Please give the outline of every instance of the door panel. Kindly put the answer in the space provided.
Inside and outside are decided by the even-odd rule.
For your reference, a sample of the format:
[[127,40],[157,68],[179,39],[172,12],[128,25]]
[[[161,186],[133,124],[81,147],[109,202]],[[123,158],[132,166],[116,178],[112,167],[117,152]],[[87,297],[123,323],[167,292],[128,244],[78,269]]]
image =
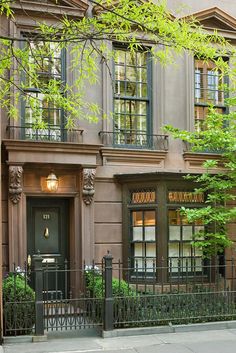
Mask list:
[[59,254],[64,250],[60,248],[63,247],[59,238],[60,236],[60,227],[59,223],[60,215],[60,208],[47,208],[37,207],[39,208],[34,208],[33,212],[35,220],[34,228],[35,242],[35,249],[37,254],[39,249],[41,254]]
[[[69,202],[67,199],[55,198],[29,198],[27,201],[27,247],[28,255],[32,256],[40,253],[43,258],[43,266],[51,271],[47,276],[47,290],[52,292],[59,291],[59,294],[64,292],[65,286],[64,274],[59,270],[63,268],[65,259],[70,260],[68,259],[69,237],[68,217],[69,215]],[[34,286],[34,279],[32,275],[32,286]],[[55,273],[56,268],[60,272]]]

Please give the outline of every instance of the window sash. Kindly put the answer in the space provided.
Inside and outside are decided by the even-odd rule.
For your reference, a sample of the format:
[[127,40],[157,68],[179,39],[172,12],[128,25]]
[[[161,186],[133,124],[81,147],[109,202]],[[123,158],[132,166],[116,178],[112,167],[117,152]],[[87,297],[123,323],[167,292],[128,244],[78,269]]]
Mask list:
[[[128,189],[129,197],[127,194],[126,203],[126,208],[128,212],[128,219],[127,249],[128,249],[127,258],[131,260],[127,265],[134,269],[130,278],[144,280],[150,278],[150,282],[154,280],[160,282],[164,280],[169,281],[171,276],[174,281],[181,273],[183,277],[185,276],[206,276],[202,250],[194,247],[191,243],[193,234],[206,231],[202,221],[195,222],[195,224],[188,224],[187,220],[179,215],[177,219],[171,221],[169,211],[176,213],[182,206],[197,208],[202,206],[204,198],[203,194],[195,194],[192,189],[188,188],[182,184],[183,188],[177,188],[173,191],[173,183],[161,181],[157,183],[156,187],[152,184],[146,188],[139,185],[137,188]],[[175,198],[173,202],[173,193]],[[134,199],[132,195],[135,195]]]
[[[48,102],[45,98],[43,90],[49,82],[49,80],[55,80],[61,83],[65,82],[65,50],[59,50],[58,44],[54,42],[49,43],[49,42],[44,43],[39,41],[37,43],[32,36],[24,45],[28,51],[29,59],[30,63],[34,65],[39,82],[43,82],[41,86],[39,83],[39,87],[35,87],[29,73],[28,78],[23,72],[21,77],[24,87],[25,96],[21,99],[21,119],[23,138],[28,139],[61,141],[65,139],[64,128],[64,112],[62,108],[57,106],[53,101]],[[42,54],[35,52],[35,56],[33,56],[33,50],[39,50],[42,49]]]
[[223,114],[226,108],[224,101],[225,97],[225,93],[223,89],[224,80],[221,76],[219,70],[216,70],[215,65],[212,61],[207,63],[201,60],[195,59],[194,84],[195,110],[194,117],[195,115],[195,127],[198,132],[205,129],[204,125],[204,121],[206,117],[208,112],[208,108],[209,104],[213,104],[219,113]]
[[114,47],[114,51],[115,55],[113,71],[114,73],[114,92],[113,99],[114,123],[113,127],[114,135],[114,145],[143,146],[148,146],[151,140],[149,136],[151,127],[150,116],[150,95],[149,91],[150,81],[150,61],[147,53],[140,51],[131,54],[127,49]]

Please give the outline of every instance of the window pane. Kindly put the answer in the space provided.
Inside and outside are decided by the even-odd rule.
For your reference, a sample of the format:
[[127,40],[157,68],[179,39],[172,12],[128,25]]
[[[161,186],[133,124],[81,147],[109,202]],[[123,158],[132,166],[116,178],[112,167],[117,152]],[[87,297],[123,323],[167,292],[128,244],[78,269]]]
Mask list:
[[197,272],[202,272],[203,268],[203,262],[202,258],[195,258],[194,261],[194,271]]
[[139,97],[147,97],[147,84],[141,83],[143,84],[139,83],[141,84],[137,84],[137,88],[136,95]]
[[176,225],[178,226],[169,226],[169,240],[171,241],[175,240],[179,240],[179,242],[181,238],[180,235],[180,230],[181,230],[180,226]]
[[179,243],[170,243],[169,246],[169,257],[178,257],[176,258],[180,257],[179,248]]
[[168,210],[168,213],[169,225],[180,225],[180,214],[179,210]]
[[143,228],[141,227],[133,227],[133,241],[142,241],[143,239]]
[[136,53],[131,53],[131,52],[127,50],[126,53],[126,65],[130,65],[135,66],[137,65],[136,58]]
[[147,53],[143,52],[138,52],[137,55],[137,65],[140,66],[146,66],[147,60]]
[[146,244],[146,257],[156,257],[156,245],[154,244],[148,244],[150,243]]
[[145,233],[145,241],[155,241],[155,227],[145,227],[144,231]]
[[143,212],[141,211],[134,211],[133,213],[132,211],[133,225],[134,226],[142,226],[143,224]]
[[153,259],[146,259],[146,271],[150,273],[153,273],[155,271],[156,263],[154,256]]
[[172,271],[170,272],[175,274],[178,273],[180,270],[181,272],[180,262],[178,258],[170,257],[169,260],[169,270]]
[[131,97],[137,96],[137,86],[136,82],[126,82],[126,90],[125,95],[128,96],[133,96]]
[[187,243],[183,243],[183,252],[182,256],[185,257],[191,257],[191,244]]
[[203,257],[201,256],[203,256],[203,252],[201,248],[197,247],[194,247],[194,252],[195,256]]
[[145,211],[144,214],[144,224],[145,226],[149,225],[147,226],[151,226],[155,225],[155,211]]
[[182,234],[183,240],[184,240],[187,241],[185,240],[191,241],[193,240],[192,236],[193,234],[193,230],[192,226],[183,226],[182,229]]
[[115,71],[115,79],[118,80],[124,81],[125,79],[125,67],[123,66],[117,65]]
[[114,57],[115,63],[119,64],[120,65],[125,65],[125,55],[126,51],[116,49],[114,53]]
[[134,257],[141,257],[145,256],[144,249],[144,245],[140,243],[135,243],[134,246]]
[[136,67],[132,67],[126,66],[126,80],[128,81],[132,81],[136,82],[138,80],[137,69]]

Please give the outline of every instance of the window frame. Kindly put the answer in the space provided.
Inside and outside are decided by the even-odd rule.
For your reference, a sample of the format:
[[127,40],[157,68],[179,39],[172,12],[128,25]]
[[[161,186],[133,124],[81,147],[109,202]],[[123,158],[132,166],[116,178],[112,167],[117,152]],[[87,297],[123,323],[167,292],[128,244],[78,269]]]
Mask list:
[[[162,178],[154,182],[144,181],[136,182],[135,179],[132,183],[131,181],[123,182],[123,258],[124,268],[130,268],[132,263],[131,259],[132,255],[132,248],[130,240],[132,239],[131,226],[131,212],[135,210],[155,210],[156,214],[155,234],[156,244],[156,273],[150,276],[144,273],[134,273],[129,280],[141,282],[160,283],[181,280],[176,276],[170,276],[168,264],[169,262],[168,250],[169,240],[169,234],[168,211],[171,208],[178,208],[182,206],[189,207],[202,207],[205,203],[172,203],[168,202],[168,191],[173,191],[173,181]],[[139,189],[151,189],[149,188],[155,189],[156,195],[156,199],[155,203],[145,204],[129,204],[130,193]],[[179,178],[175,180],[175,191],[181,191],[192,192],[196,188],[196,184],[192,182],[185,182]],[[200,273],[191,273],[195,276],[200,276]],[[209,275],[202,272],[200,277]],[[187,276],[191,279],[191,274],[188,272]],[[180,278],[186,277],[186,274],[182,274]]]
[[[203,129],[201,127],[205,120],[209,106],[214,105],[212,106],[216,109],[222,110],[222,114],[228,114],[228,109],[225,104],[225,100],[229,94],[222,89],[213,90],[213,93],[218,92],[218,95],[222,95],[222,103],[214,104],[209,100],[208,100],[207,96],[212,90],[209,90],[207,80],[208,75],[207,71],[210,69],[214,70],[215,66],[213,62],[205,62],[201,59],[194,57],[193,63],[194,69],[194,126],[195,130],[200,131]],[[201,79],[199,83],[199,88],[196,89],[196,69],[200,69],[201,67],[203,71],[200,77],[203,76],[203,86],[201,89]],[[218,89],[221,84],[229,86],[229,81],[227,76],[223,76],[223,82],[218,84]],[[200,101],[201,99],[201,92],[203,92],[203,101],[198,103],[196,96],[196,90],[199,90],[200,94]],[[203,117],[196,118],[196,109],[202,108],[203,112]],[[229,60],[228,58],[224,58],[224,61],[228,62]]]
[[[119,100],[116,95],[115,86],[117,81],[115,77],[116,73],[115,69],[116,65],[114,58],[112,61],[112,79],[113,85],[112,103],[113,125],[113,147],[138,149],[143,148],[151,149],[153,144],[152,137],[153,126],[152,115],[152,63],[151,56],[150,52],[141,49],[136,51],[136,53],[140,53],[145,52],[147,57],[146,58],[147,85],[147,97],[123,96],[119,97],[126,102],[130,101],[141,102],[146,102],[146,131],[142,130],[134,129],[136,134],[133,135],[131,130],[124,128],[125,134],[130,133],[131,137],[135,136],[137,142],[137,136],[141,136],[144,135],[144,138],[146,138],[146,144],[131,143],[127,143],[127,137],[125,143],[116,143],[116,136],[120,137],[119,136],[120,132],[116,131],[115,122],[115,101]],[[121,50],[126,52],[130,52],[127,46],[117,43],[113,43],[112,48],[114,54],[116,50]],[[124,84],[129,81],[124,80]],[[140,81],[135,81],[136,85]],[[136,132],[140,131],[139,135]],[[125,67],[126,69],[126,62]]]
[[[21,139],[24,139],[43,142],[53,141],[54,142],[63,142],[67,140],[67,135],[65,129],[65,112],[63,108],[48,108],[48,110],[56,110],[59,112],[60,118],[59,117],[60,122],[58,125],[54,125],[47,122],[49,128],[42,129],[38,129],[33,127],[33,123],[26,123],[26,101],[25,97],[28,92],[30,93],[40,94],[40,88],[32,87],[24,88],[24,99],[21,94],[20,105],[20,117],[21,135]],[[67,55],[66,50],[64,47],[61,51],[60,59],[61,63],[61,71],[60,80],[63,86],[66,82],[67,78],[66,66],[67,60]],[[21,38],[24,39],[26,38],[33,42],[34,37],[38,34],[35,32],[24,32],[24,30],[21,34]],[[23,49],[28,45],[28,41],[22,40],[20,43],[20,48]],[[29,129],[34,134],[34,138],[26,137],[26,130]],[[20,76],[21,82],[25,82],[26,78],[26,73],[21,71]],[[52,138],[52,133],[59,132],[59,138]],[[45,73],[45,78],[47,75]],[[42,130],[44,130],[42,135]],[[50,75],[47,76],[50,78]]]

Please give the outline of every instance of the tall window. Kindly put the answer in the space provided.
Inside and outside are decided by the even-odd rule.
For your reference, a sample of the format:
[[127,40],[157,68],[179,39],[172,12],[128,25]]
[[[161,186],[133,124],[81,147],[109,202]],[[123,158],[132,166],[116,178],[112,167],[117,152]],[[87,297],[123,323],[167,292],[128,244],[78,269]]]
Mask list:
[[185,217],[181,215],[180,208],[182,204],[191,203],[189,204],[201,203],[204,201],[203,194],[195,194],[191,192],[181,191],[170,191],[168,194],[168,203],[172,204],[176,203],[180,205],[178,207],[168,206],[168,255],[170,271],[171,273],[186,274],[184,273],[194,274],[202,271],[202,261],[203,255],[202,250],[192,245],[194,237],[201,238],[201,233],[204,233],[205,228],[201,219],[194,223],[189,223]]
[[[153,274],[153,269],[156,265],[156,216],[157,212],[155,202],[155,190],[151,189],[145,189],[141,191],[133,191],[131,194],[131,204],[133,205],[133,209],[131,211],[131,230],[130,245],[132,264],[136,271],[148,274]],[[146,205],[148,207],[144,209],[141,207]]]
[[223,87],[224,81],[221,74],[219,70],[217,70],[213,62],[209,62],[207,63],[201,60],[196,59],[195,62],[195,126],[197,130],[204,130],[204,120],[208,112],[209,105],[213,105],[219,113],[223,114],[225,112],[224,93]]
[[[63,139],[63,111],[52,99],[48,100],[46,94],[48,90],[48,84],[56,83],[60,87],[61,83],[65,80],[65,55],[56,42],[45,42],[32,39],[27,40],[27,48],[29,64],[29,72],[23,76],[25,97],[22,103],[22,124],[24,127],[25,138],[30,139],[59,141]],[[33,79],[36,74],[37,80]]]
[[132,53],[128,50],[115,47],[114,74],[114,144],[118,145],[139,146],[147,146],[150,142],[149,136],[151,127],[150,116],[150,82],[151,78],[150,71],[150,62],[148,54],[145,52],[140,51]]
[[168,276],[193,275],[202,274],[204,270],[202,249],[193,246],[193,239],[201,239],[204,235],[205,227],[201,219],[194,223],[189,223],[185,217],[181,214],[180,210],[182,206],[189,207],[202,207],[204,200],[204,195],[201,193],[196,194],[190,189],[185,188],[181,189],[173,190],[173,183],[163,182],[159,182],[156,187],[133,189],[129,191],[129,200],[127,207],[129,218],[129,231],[127,235],[128,241],[128,255],[132,267],[136,276],[148,278],[158,277],[158,267],[166,268],[162,273],[162,277],[165,271],[166,280],[168,280]]

